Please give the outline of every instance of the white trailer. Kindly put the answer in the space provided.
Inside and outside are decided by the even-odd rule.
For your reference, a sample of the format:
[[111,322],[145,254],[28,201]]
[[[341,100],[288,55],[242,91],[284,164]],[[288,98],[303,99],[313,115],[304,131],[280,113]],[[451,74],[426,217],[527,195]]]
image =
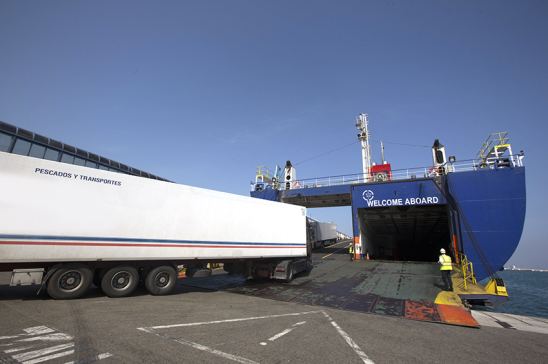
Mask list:
[[319,222],[316,227],[317,231],[317,236],[324,246],[329,245],[336,243],[337,239],[337,227],[335,223],[325,222]]
[[330,245],[336,243],[338,235],[336,228],[336,224],[327,222],[321,222],[308,217],[307,221],[308,229],[308,240],[313,248],[318,248]]
[[83,295],[93,280],[108,296],[117,297],[129,295],[141,279],[151,294],[165,294],[171,292],[175,285],[177,276],[176,266],[184,265],[190,274],[206,262],[223,262],[227,271],[251,276],[291,280],[294,274],[311,267],[306,239],[306,210],[302,207],[112,172],[0,152],[0,271],[12,271],[12,285],[41,284],[53,298],[74,298]]

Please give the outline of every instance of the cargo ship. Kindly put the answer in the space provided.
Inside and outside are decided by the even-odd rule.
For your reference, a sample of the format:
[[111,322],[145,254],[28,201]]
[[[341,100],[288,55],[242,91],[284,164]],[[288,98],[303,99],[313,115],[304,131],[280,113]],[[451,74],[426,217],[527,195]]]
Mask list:
[[353,244],[360,247],[371,259],[390,261],[436,262],[441,248],[450,252],[464,286],[476,286],[478,281],[490,279],[487,284],[472,294],[468,288],[459,293],[460,298],[472,303],[496,303],[505,299],[507,294],[503,281],[497,276],[518,246],[524,225],[526,202],[524,151],[513,154],[508,132],[492,133],[483,143],[474,159],[460,160],[446,154],[446,148],[436,139],[432,147],[432,165],[422,168],[394,169],[384,161],[375,165],[371,160],[367,114],[360,114],[356,120],[363,161],[362,173],[318,178],[296,179],[295,167],[288,161],[284,168],[277,167],[273,174],[263,167],[258,168],[250,193],[252,197],[299,205],[310,208],[348,206],[351,210],[353,233]]

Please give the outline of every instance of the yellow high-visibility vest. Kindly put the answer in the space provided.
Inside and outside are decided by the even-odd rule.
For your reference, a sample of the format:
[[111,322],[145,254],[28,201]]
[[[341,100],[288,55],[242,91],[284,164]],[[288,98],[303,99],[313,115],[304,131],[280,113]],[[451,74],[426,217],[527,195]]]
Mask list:
[[443,254],[440,256],[442,260],[443,261],[441,265],[440,270],[452,270],[452,261],[450,256]]
[[353,245],[350,245],[348,251],[349,253],[353,253],[354,252],[354,248]]

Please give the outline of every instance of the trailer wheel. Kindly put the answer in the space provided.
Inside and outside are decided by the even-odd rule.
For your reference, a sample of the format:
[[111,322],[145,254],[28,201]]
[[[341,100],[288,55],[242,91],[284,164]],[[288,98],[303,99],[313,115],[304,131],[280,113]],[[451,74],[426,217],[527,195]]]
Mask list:
[[73,299],[82,296],[88,289],[92,282],[93,273],[89,267],[81,264],[68,264],[62,266],[54,272],[47,282],[47,292],[49,296],[55,299]]
[[306,267],[305,271],[309,273],[313,268],[313,264],[311,259],[307,259],[306,263]]
[[137,269],[131,266],[119,266],[108,269],[102,276],[101,281],[101,289],[107,296],[115,298],[116,297],[122,297],[130,295],[136,289],[139,279],[139,275]]
[[289,263],[291,264],[288,264],[287,269],[285,282],[288,283],[292,281],[293,279],[294,274],[293,269],[293,264]]
[[171,293],[175,287],[176,284],[177,274],[174,268],[170,266],[159,266],[150,270],[147,275],[145,279],[145,286],[148,292],[153,295],[163,295]]

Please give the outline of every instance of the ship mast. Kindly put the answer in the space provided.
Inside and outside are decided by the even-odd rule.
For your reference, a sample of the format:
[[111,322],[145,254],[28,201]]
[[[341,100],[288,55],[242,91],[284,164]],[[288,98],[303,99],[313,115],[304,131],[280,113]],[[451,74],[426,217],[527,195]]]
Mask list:
[[360,139],[362,150],[362,162],[363,176],[364,182],[368,182],[369,180],[371,164],[371,155],[369,141],[368,120],[367,121],[368,114],[362,113],[356,118],[356,127],[359,131],[358,136],[359,141]]

